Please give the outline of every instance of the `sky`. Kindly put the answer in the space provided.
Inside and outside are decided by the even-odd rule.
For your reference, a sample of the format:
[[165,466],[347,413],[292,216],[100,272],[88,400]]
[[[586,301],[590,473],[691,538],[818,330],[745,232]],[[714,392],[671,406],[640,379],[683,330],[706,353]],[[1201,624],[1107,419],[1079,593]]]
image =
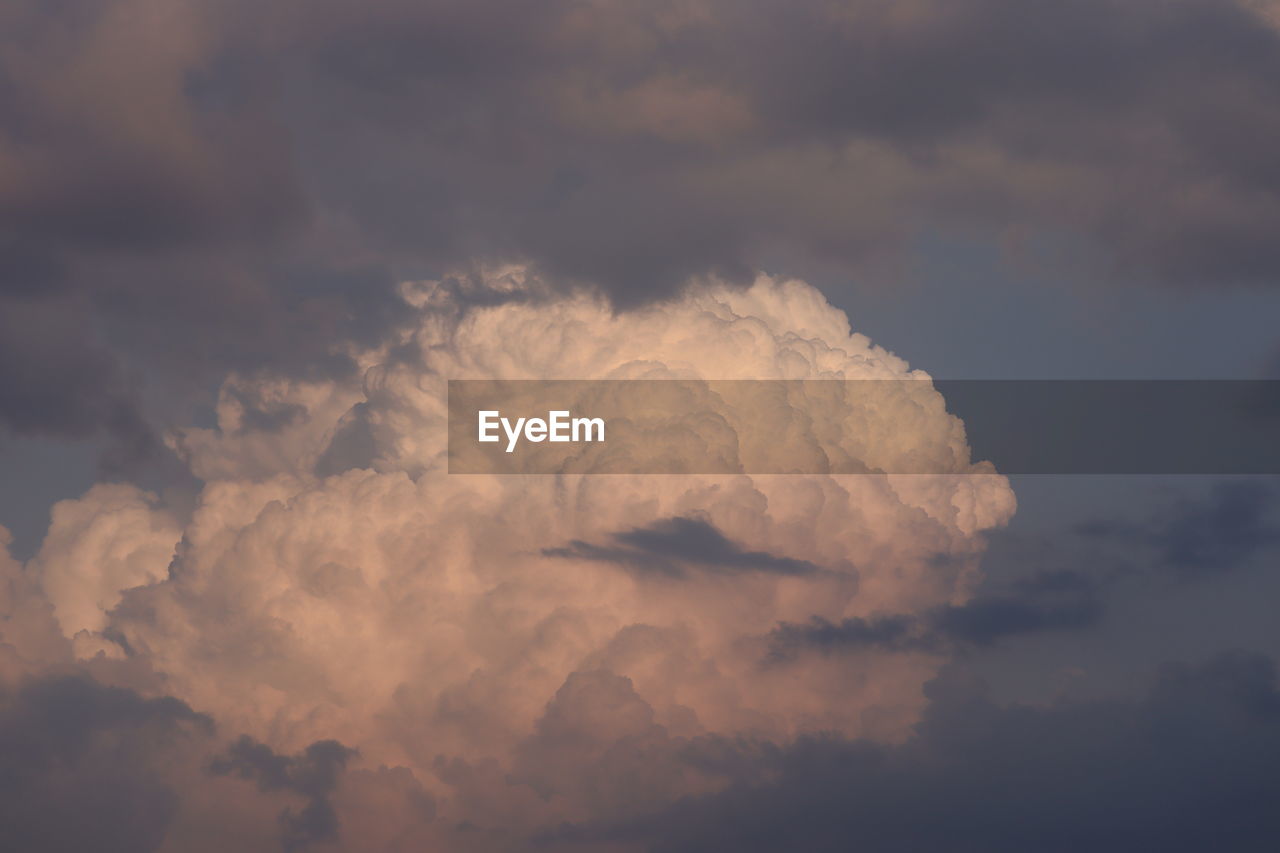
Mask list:
[[[464,476],[446,472],[448,379],[828,378],[1280,380],[1280,6],[1271,0],[554,0],[540,1],[13,0],[0,8],[0,755],[0,846],[17,850],[224,851],[1133,850],[1272,850],[1279,825],[1280,661],[1280,482],[1275,475],[1071,474]],[[937,413],[911,419],[875,400],[858,422],[869,459],[952,459],[966,437]]]

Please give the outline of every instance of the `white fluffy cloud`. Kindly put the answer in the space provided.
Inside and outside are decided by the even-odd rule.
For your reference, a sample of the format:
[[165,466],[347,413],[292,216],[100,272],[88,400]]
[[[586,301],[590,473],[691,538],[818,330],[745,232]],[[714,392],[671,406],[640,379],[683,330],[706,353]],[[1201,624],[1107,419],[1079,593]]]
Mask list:
[[[242,732],[290,754],[326,737],[356,747],[366,764],[407,767],[456,819],[484,812],[520,827],[619,812],[717,783],[670,763],[670,744],[706,735],[740,735],[778,740],[822,729],[889,739],[902,737],[924,703],[920,689],[941,663],[936,654],[868,651],[849,656],[800,655],[783,662],[769,658],[769,634],[779,623],[915,612],[964,600],[975,582],[982,530],[1006,522],[1015,505],[1006,479],[992,474],[933,476],[449,476],[443,469],[448,378],[926,378],[849,328],[848,319],[805,283],[763,277],[745,291],[706,281],[673,301],[622,314],[591,293],[555,297],[522,269],[508,268],[474,280],[406,284],[406,308],[421,319],[404,339],[356,356],[363,374],[352,382],[231,377],[218,401],[218,430],[183,430],[172,443],[206,484],[194,513],[181,527],[148,496],[127,486],[100,486],[55,508],[53,526],[34,565],[66,637],[84,630],[78,649],[144,661],[150,684],[213,716],[222,731]],[[683,518],[716,532],[740,551],[772,555],[751,565],[686,563],[678,573],[644,572],[619,553],[619,536]],[[891,409],[872,415],[867,434],[902,452],[951,455],[963,450],[963,430],[938,407],[903,425]],[[360,467],[338,465],[357,432],[367,438]],[[600,764],[622,768],[627,782],[589,781]],[[805,572],[770,571],[783,564],[808,566]]]
[[70,638],[82,631],[99,632],[107,625],[107,614],[119,601],[123,590],[164,580],[182,530],[167,512],[156,507],[155,496],[125,484],[98,484],[79,499],[56,502],[52,509],[50,526],[34,565],[62,631]]

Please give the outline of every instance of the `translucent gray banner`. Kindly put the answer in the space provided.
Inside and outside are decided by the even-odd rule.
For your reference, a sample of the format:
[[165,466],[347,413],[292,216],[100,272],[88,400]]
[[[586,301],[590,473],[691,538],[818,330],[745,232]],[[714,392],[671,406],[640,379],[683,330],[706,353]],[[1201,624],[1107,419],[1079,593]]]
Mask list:
[[851,473],[940,474],[997,472],[1011,474],[1280,474],[1280,380],[678,380],[450,380],[449,385],[449,472],[459,474],[847,474]]

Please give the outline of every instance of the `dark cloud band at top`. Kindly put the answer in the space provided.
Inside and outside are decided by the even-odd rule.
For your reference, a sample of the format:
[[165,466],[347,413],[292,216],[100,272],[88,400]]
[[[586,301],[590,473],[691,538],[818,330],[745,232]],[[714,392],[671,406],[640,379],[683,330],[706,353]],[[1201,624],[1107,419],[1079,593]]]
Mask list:
[[[61,307],[87,297],[109,342],[127,361],[181,380],[230,367],[316,363],[334,341],[378,335],[396,321],[386,299],[395,278],[501,259],[531,263],[555,281],[599,285],[624,307],[669,294],[694,274],[741,277],[781,253],[850,270],[885,262],[925,228],[1062,232],[1079,239],[1132,277],[1188,282],[1277,281],[1280,178],[1271,155],[1280,139],[1280,44],[1272,6],[1224,0],[1081,0],[1069,3],[974,0],[909,4],[800,2],[512,3],[248,3],[187,2],[157,6],[135,1],[48,3],[11,2],[0,15],[0,252],[6,314],[36,295]],[[70,382],[63,407],[83,405],[85,392]]]

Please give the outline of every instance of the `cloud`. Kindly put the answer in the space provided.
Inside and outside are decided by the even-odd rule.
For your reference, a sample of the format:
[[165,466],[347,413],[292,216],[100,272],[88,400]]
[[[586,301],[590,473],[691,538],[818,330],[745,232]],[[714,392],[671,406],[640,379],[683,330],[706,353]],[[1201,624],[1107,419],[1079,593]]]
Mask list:
[[801,575],[819,571],[819,567],[808,561],[791,559],[760,551],[748,551],[728,539],[707,521],[692,516],[662,520],[647,526],[613,534],[612,538],[623,547],[598,546],[576,539],[566,547],[543,549],[543,556],[611,562],[644,573],[655,573],[671,577],[682,577],[686,573],[682,564],[713,571],[755,571],[785,575]]
[[1147,552],[1153,567],[1194,578],[1239,568],[1255,557],[1280,543],[1280,521],[1276,514],[1280,493],[1265,477],[1214,484],[1207,495],[1179,499],[1143,521],[1099,519],[1081,524],[1076,531],[1087,539],[1138,547]]
[[[41,554],[23,567],[0,549],[0,716],[7,839],[31,849],[263,850],[310,843],[354,850],[519,849],[529,838],[703,849],[735,832],[740,846],[1024,849],[1156,840],[1165,848],[1252,847],[1273,836],[1271,776],[1276,698],[1272,665],[1246,656],[1170,672],[1145,702],[1003,709],[973,694],[922,691],[955,649],[1090,624],[1100,612],[1090,585],[1014,587],[975,597],[984,532],[1011,517],[1014,497],[1003,477],[450,478],[442,472],[445,377],[905,377],[908,365],[860,335],[808,285],[753,274],[780,256],[856,272],[884,270],[919,233],[960,227],[1009,238],[1044,232],[1079,240],[1131,277],[1210,284],[1276,280],[1279,49],[1272,6],[1196,0],[910,2],[404,3],[20,1],[0,14],[0,422],[19,435],[109,438],[113,470],[130,470],[157,447],[154,429],[221,381],[215,426],[172,430],[168,445],[201,483],[191,513],[131,486],[102,485],[57,507]],[[1190,572],[1238,565],[1274,541],[1261,495],[1243,488],[1130,538]],[[866,453],[970,463],[962,428],[935,403],[905,422],[886,406],[869,411]],[[677,585],[596,566],[600,559],[683,571]],[[1202,778],[1230,779],[1229,794],[1205,793]]]
[[[406,769],[348,770],[346,764],[355,753],[333,742],[316,742],[296,756],[283,756],[246,737],[220,745],[211,719],[169,696],[144,697],[134,690],[105,685],[84,672],[65,675],[44,675],[0,691],[0,744],[7,758],[0,775],[0,812],[6,845],[26,851],[74,851],[89,848],[114,851],[209,851],[235,849],[261,853],[306,849],[391,850],[422,849],[439,843],[429,835],[435,806]],[[358,833],[336,848],[341,826]],[[300,796],[305,804],[297,811],[292,807]]]
[[[648,291],[668,292],[691,273],[749,271],[762,243],[857,263],[926,224],[955,225],[958,210],[999,230],[1019,215],[1099,241],[1131,268],[1170,278],[1270,277],[1276,261],[1260,224],[1275,217],[1274,179],[1263,151],[1277,129],[1271,99],[1280,52],[1272,24],[1237,4],[1191,0],[1173,3],[1090,0],[1032,14],[1011,0],[958,3],[925,2],[897,11],[878,3],[667,3],[641,8],[606,2],[586,8],[557,3],[509,12],[522,37],[445,3],[407,11],[389,4],[341,27],[320,13],[303,50],[327,88],[312,87],[310,107],[358,108],[364,124],[331,126],[324,163],[348,156],[374,134],[405,181],[394,187],[369,174],[315,182],[319,197],[344,203],[391,244],[425,239],[447,251],[528,257],[565,276],[607,283],[617,297],[633,301]],[[474,214],[470,235],[460,228],[461,199]],[[520,133],[498,133],[506,116],[520,116]],[[1124,187],[1111,179],[1119,171],[1133,176]]]
[[[895,9],[874,0],[806,2],[502,3],[481,13],[458,1],[364,3],[358,16],[344,3],[183,2],[162,11],[148,0],[50,4],[24,0],[6,4],[0,80],[0,292],[4,315],[90,313],[82,325],[61,335],[47,381],[25,370],[0,379],[10,429],[46,435],[86,434],[109,425],[136,437],[139,425],[171,416],[163,399],[199,394],[227,370],[262,368],[304,376],[351,366],[327,352],[334,340],[369,346],[400,329],[394,283],[402,278],[511,261],[526,263],[566,286],[598,285],[620,306],[643,305],[709,273],[743,283],[780,257],[882,279],[918,235],[956,230],[1013,239],[1046,234],[1082,246],[1127,277],[1205,284],[1276,280],[1277,175],[1271,155],[1279,132],[1280,39],[1271,6],[1225,0],[1087,0],[1031,11],[1017,0],[923,1]],[[122,379],[98,381],[113,360],[112,375],[144,374],[173,393],[141,400]],[[22,365],[50,344],[9,329]],[[111,358],[91,358],[84,341],[100,336]]]
[[[969,461],[962,428],[933,392],[902,421],[897,398],[868,396],[853,431],[867,459],[928,458],[969,475],[695,476],[458,476],[445,473],[447,378],[875,377],[928,379],[851,329],[846,318],[803,282],[762,277],[745,289],[710,279],[682,296],[622,314],[596,293],[551,287],[526,268],[508,266],[484,276],[409,283],[402,288],[406,332],[394,343],[349,353],[358,370],[323,379],[265,372],[231,374],[219,396],[216,426],[175,430],[170,445],[203,484],[190,513],[129,486],[101,485],[59,506],[38,557],[17,571],[40,581],[27,595],[53,618],[54,639],[33,631],[30,642],[61,642],[61,662],[151,697],[171,696],[210,716],[233,742],[204,760],[203,782],[189,761],[179,780],[188,797],[168,838],[188,846],[200,821],[225,810],[238,816],[218,837],[284,838],[290,844],[351,844],[399,830],[425,846],[464,846],[469,831],[482,849],[560,822],[629,815],[726,785],[726,774],[683,767],[680,746],[706,736],[785,742],[816,730],[885,739],[904,738],[926,702],[921,689],[944,662],[940,650],[871,650],[860,658],[855,678],[841,656],[806,656],[765,668],[769,632],[780,623],[868,618],[882,611],[918,615],[967,600],[977,582],[984,531],[1007,522],[1015,506],[1007,480]],[[25,635],[5,635],[23,659],[41,666]],[[641,566],[682,573],[680,583],[653,583]],[[384,800],[391,816],[384,828],[368,814],[370,800]]]
[[[642,311],[616,313],[594,294],[547,291],[523,268],[493,272],[482,291],[523,297],[458,299],[466,281],[410,283],[403,290],[413,327],[395,344],[351,354],[360,376],[231,375],[219,400],[218,426],[177,431],[172,444],[205,481],[190,515],[132,487],[104,484],[61,506],[39,556],[25,566],[0,558],[0,741],[13,743],[16,836],[33,849],[78,849],[80,835],[48,816],[82,800],[99,846],[203,853],[229,849],[447,850],[772,849],[1132,849],[1135,837],[1169,849],[1263,849],[1274,835],[1272,754],[1280,750],[1280,695],[1273,661],[1244,652],[1166,669],[1145,697],[1034,706],[996,704],[947,659],[1036,632],[1080,630],[1102,618],[1103,580],[1066,570],[980,587],[984,535],[1015,509],[1007,481],[996,474],[756,477],[452,476],[443,472],[446,376],[911,375],[907,365],[861,336],[808,285],[764,277],[744,289],[715,282]],[[1175,503],[1155,528],[1134,525],[1143,548],[1214,556],[1234,537],[1259,554],[1272,499],[1256,489],[1221,488],[1205,503]],[[870,452],[956,456],[956,425],[928,407],[911,422],[869,405]],[[683,571],[679,583],[662,583],[634,568],[646,560]],[[329,453],[357,424],[363,449]],[[1149,531],[1190,530],[1194,548]],[[347,453],[368,465],[344,469]]]
[[58,502],[51,510],[51,524],[32,568],[39,577],[63,634],[74,638],[79,632],[98,633],[108,625],[108,615],[125,590],[164,580],[181,532],[172,516],[155,506],[156,497],[126,484],[98,484],[79,499]]
[[[137,0],[120,0],[105,4],[73,2],[54,9],[34,2],[9,4],[4,13],[6,41],[1,109],[6,119],[2,160],[6,178],[0,198],[0,221],[26,243],[53,248],[60,244],[114,250],[162,249],[197,242],[258,238],[281,225],[297,203],[282,132],[274,129],[264,105],[249,86],[230,87],[235,70],[225,66],[220,87],[213,80],[221,32],[200,3],[186,3],[164,10]],[[140,49],[137,35],[144,30],[160,38]]]
[[934,630],[957,642],[984,645],[1012,636],[1045,631],[1077,630],[1091,627],[1100,621],[1103,609],[1096,583],[1081,573],[1058,571],[1040,575],[1011,594],[981,595],[962,605],[951,605],[933,614]]
[[112,473],[134,468],[160,448],[156,435],[139,413],[139,389],[130,381],[117,356],[99,340],[86,307],[49,299],[3,301],[0,313],[0,425],[20,436],[43,435],[66,439],[83,439],[103,434],[109,446],[102,465]]
[[834,623],[818,617],[803,625],[784,623],[773,631],[771,655],[774,659],[787,659],[804,650],[815,650],[827,653],[847,649],[882,649],[886,650],[933,649],[937,646],[934,636],[922,636],[916,619],[907,615],[896,614],[866,618],[854,617]]
[[236,774],[242,778],[255,780],[263,790],[286,790],[302,795],[308,801],[299,813],[286,809],[280,816],[283,832],[282,844],[286,851],[304,849],[313,842],[331,841],[338,837],[338,820],[330,796],[336,787],[339,775],[356,752],[332,740],[313,743],[297,756],[280,756],[266,746],[246,736],[233,743],[225,755],[214,759],[209,771],[218,775]]
[[73,660],[71,643],[63,634],[42,588],[41,579],[36,573],[25,571],[23,564],[11,556],[9,549],[12,537],[7,529],[0,525],[0,684],[15,684],[28,677],[55,669]]
[[786,661],[804,653],[837,654],[869,649],[892,652],[953,651],[990,645],[1008,638],[1043,632],[1081,630],[1097,625],[1104,614],[1100,583],[1082,573],[1067,571],[1044,572],[1005,588],[984,589],[963,604],[947,604],[921,614],[878,614],[868,617],[851,617],[834,623],[819,616],[804,624],[782,623],[770,633],[770,661]]
[[[1279,826],[1268,804],[1278,792],[1276,778],[1268,769],[1280,753],[1280,702],[1274,661],[1256,654],[1226,653],[1199,665],[1169,665],[1147,695],[1135,700],[1035,706],[997,706],[973,686],[945,678],[931,687],[935,700],[911,741],[895,746],[814,736],[783,750],[730,745],[763,779],[678,803],[637,820],[569,826],[548,833],[547,842],[562,842],[565,849],[607,849],[609,844],[635,844],[649,850],[678,851],[725,847],[743,851],[784,849],[893,851],[928,849],[1000,851],[1130,850],[1136,842],[1178,852],[1222,846],[1239,851],[1266,851]],[[1205,787],[1205,779],[1220,779],[1220,787]]]
[[30,682],[20,689],[0,694],[0,745],[6,757],[0,776],[0,816],[6,846],[29,851],[69,851],[89,848],[116,851],[157,851],[178,811],[179,796],[166,777],[164,764],[210,732],[210,721],[173,698],[143,698],[133,691],[102,686],[85,677],[56,677]]

